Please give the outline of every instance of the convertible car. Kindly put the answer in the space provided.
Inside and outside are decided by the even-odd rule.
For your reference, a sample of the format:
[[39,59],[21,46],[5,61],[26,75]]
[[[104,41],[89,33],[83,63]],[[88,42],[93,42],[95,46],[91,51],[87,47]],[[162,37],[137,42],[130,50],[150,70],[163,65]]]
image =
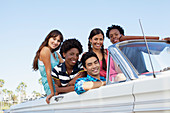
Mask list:
[[[116,44],[109,46],[108,51],[109,51],[107,67],[107,75],[106,79],[107,85],[99,88],[90,90],[80,95],[78,95],[74,92],[67,93],[52,97],[49,105],[45,103],[45,98],[43,98],[32,101],[25,102],[17,105],[12,106],[9,111],[11,113],[18,113],[22,112],[27,113],[63,113],[61,112],[68,113],[104,113],[108,112],[111,113],[115,112],[128,113],[150,113],[148,112],[157,113],[162,112],[166,113],[170,113],[170,59],[170,42],[165,40],[159,40],[151,37],[147,39],[147,43],[144,39],[125,40]],[[112,67],[116,70],[117,74],[114,79],[109,71]],[[134,38],[133,35],[130,39]]]

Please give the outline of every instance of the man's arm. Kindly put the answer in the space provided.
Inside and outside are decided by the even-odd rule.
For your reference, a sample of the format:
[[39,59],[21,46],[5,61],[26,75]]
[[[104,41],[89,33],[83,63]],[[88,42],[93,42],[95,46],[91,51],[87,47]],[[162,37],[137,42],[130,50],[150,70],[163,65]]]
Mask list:
[[91,89],[98,88],[101,86],[105,85],[106,83],[106,81],[100,81],[96,82],[88,81],[84,78],[81,78],[77,79],[75,84],[74,89],[78,95],[79,95]]
[[59,79],[54,79],[55,83],[55,87],[56,91],[55,95],[57,95],[61,93],[65,93],[69,92],[74,91],[74,86],[67,86],[63,87],[62,88],[61,83]]
[[70,92],[74,91],[74,86],[70,86],[60,87],[56,85],[55,86],[57,94]]
[[106,81],[102,81],[94,82],[90,81],[88,82],[84,82],[83,84],[83,88],[85,91],[89,91],[87,90],[98,88],[102,86],[106,85]]

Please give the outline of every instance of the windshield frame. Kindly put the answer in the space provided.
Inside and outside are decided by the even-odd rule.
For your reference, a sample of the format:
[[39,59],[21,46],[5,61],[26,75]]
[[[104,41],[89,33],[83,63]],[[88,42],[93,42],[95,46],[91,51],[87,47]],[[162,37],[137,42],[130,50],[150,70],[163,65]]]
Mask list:
[[[128,63],[131,65],[134,70],[136,70],[138,76],[142,75],[142,74],[140,71],[138,74],[138,71],[136,69],[126,56],[122,51],[120,48],[125,45],[131,45],[132,43],[132,46],[134,42],[135,43],[143,42],[139,44],[143,44],[141,45],[145,44],[144,40],[140,39],[141,40],[130,40],[117,43],[116,46],[121,52],[125,58],[126,58]],[[150,42],[152,46],[152,42],[156,42],[155,44],[159,44],[160,42],[160,45],[165,43],[166,44],[170,44],[166,41],[162,40],[154,40],[148,39],[147,41],[148,45]],[[150,62],[148,63],[147,61],[146,67],[148,67],[146,69],[151,66],[150,65],[151,63]],[[145,50],[146,55],[148,53],[149,52]],[[156,63],[155,62],[154,60],[153,62],[151,58],[152,63]],[[152,56],[158,56],[156,54]],[[152,51],[150,51],[151,54],[153,50],[152,48]],[[154,70],[152,70],[154,73],[155,68]],[[157,71],[155,72],[158,72],[158,68]],[[144,54],[144,52],[141,53]],[[160,67],[160,69],[159,72],[161,69]],[[154,43],[153,44],[154,47]],[[146,57],[148,56],[144,56]],[[146,60],[145,58],[144,60]]]
[[[113,59],[120,68],[122,72],[123,72],[127,79],[127,81],[130,80],[138,79],[140,76],[140,75],[136,69],[126,57],[122,51],[121,52],[120,46],[126,45],[127,44],[131,44],[137,42],[141,42],[145,43],[144,39],[139,39],[137,40],[130,40],[119,42],[108,47],[109,54],[108,57],[108,63],[107,65],[109,66],[110,57],[114,58]],[[147,42],[157,42],[170,44],[166,41],[162,40],[158,40],[148,39]],[[107,79],[109,75],[109,68],[107,68]]]

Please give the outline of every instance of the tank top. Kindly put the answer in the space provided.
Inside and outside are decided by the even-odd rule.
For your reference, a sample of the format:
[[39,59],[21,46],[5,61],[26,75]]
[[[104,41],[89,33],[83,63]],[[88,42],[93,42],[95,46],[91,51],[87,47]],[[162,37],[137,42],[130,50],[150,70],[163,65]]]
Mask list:
[[[38,59],[38,68],[40,72],[42,79],[42,83],[44,87],[44,91],[45,91],[47,95],[51,94],[51,92],[47,79],[47,77],[45,69],[44,63]],[[51,63],[51,69],[52,69],[57,65],[59,64],[59,60],[58,56],[56,52],[54,52],[56,59],[53,57],[52,52],[50,57]],[[52,79],[54,92],[56,92],[54,84],[55,84],[53,78]]]

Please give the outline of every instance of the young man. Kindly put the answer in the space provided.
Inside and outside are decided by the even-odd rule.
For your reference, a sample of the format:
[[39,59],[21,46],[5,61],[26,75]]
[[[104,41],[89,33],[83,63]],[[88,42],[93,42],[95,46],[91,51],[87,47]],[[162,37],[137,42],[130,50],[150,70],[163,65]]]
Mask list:
[[60,53],[63,59],[65,59],[66,60],[62,63],[56,66],[52,69],[51,76],[54,78],[56,91],[56,95],[60,94],[61,93],[65,93],[69,92],[74,91],[74,84],[76,79],[80,77],[81,74],[80,73],[83,69],[82,65],[81,64],[78,60],[79,59],[79,55],[82,53],[83,49],[81,43],[76,39],[68,39],[64,41],[60,49]]
[[81,61],[84,69],[87,73],[87,77],[80,78],[76,80],[74,90],[75,90],[77,94],[81,94],[91,89],[98,88],[106,84],[106,79],[99,74],[100,72],[100,65],[99,60],[97,56],[94,52],[87,52],[82,56]]

